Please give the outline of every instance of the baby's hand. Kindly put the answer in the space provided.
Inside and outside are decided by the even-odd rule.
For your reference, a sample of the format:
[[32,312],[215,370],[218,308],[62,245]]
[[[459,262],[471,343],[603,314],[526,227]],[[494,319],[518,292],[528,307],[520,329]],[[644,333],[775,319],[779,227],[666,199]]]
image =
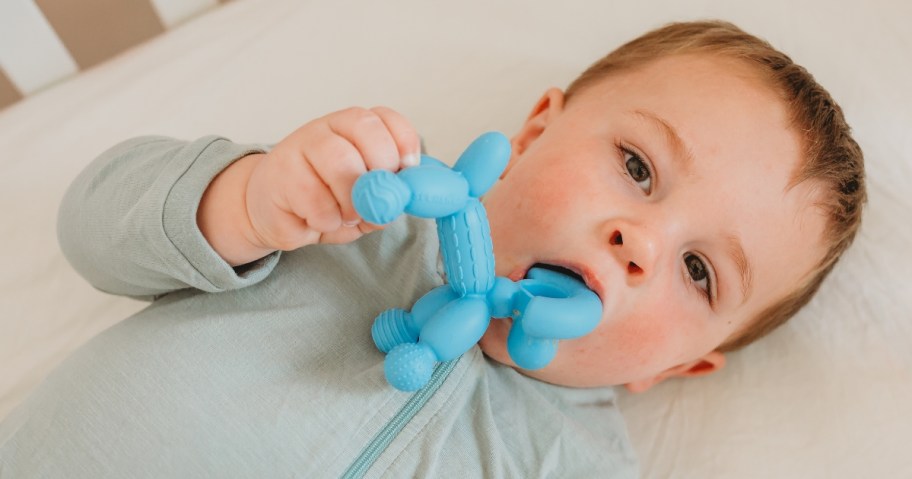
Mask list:
[[383,106],[370,109],[351,108],[336,112],[309,122],[292,133],[261,159],[251,173],[246,192],[247,209],[251,226],[262,247],[269,249],[291,250],[305,245],[317,243],[347,243],[379,227],[363,222],[353,207],[351,194],[354,183],[366,171],[379,169],[395,171],[418,163],[420,151],[419,137],[409,122],[398,113]]
[[268,153],[250,155],[235,162],[221,173],[210,183],[199,205],[197,223],[206,240],[230,264],[239,265],[258,259],[275,250],[291,250],[314,243],[346,243],[380,227],[363,222],[353,207],[351,194],[354,183],[365,171],[382,169],[394,172],[420,162],[420,141],[417,132],[403,116],[389,108],[377,107],[371,109],[351,108],[336,112],[309,122],[286,137]]

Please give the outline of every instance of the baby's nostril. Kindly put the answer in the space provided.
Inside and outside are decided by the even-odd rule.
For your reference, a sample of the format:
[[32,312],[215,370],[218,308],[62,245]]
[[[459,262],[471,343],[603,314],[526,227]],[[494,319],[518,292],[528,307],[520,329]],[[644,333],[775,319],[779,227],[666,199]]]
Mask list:
[[637,265],[633,262],[629,262],[627,269],[629,274],[639,274],[643,272],[643,270]]
[[623,240],[622,235],[619,231],[615,231],[612,236],[610,240],[610,244],[615,245],[623,245]]

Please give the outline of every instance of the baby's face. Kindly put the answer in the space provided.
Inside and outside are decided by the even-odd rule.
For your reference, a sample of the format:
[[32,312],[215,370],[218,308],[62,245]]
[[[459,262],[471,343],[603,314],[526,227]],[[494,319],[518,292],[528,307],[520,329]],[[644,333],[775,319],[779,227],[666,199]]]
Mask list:
[[[655,61],[639,69],[610,77],[583,90],[566,105],[559,90],[549,90],[513,141],[514,155],[506,175],[484,198],[491,225],[498,274],[518,280],[536,263],[556,264],[578,272],[603,301],[603,318],[595,331],[582,339],[561,341],[557,357],[544,369],[523,373],[551,383],[581,387],[625,384],[639,391],[668,376],[706,373],[722,366],[724,358],[713,351],[763,309],[798,287],[822,256],[823,218],[813,206],[814,192],[809,182],[787,188],[802,153],[798,135],[790,129],[786,109],[779,99],[743,64],[704,56],[678,56]],[[505,346],[510,320],[494,320],[480,344],[486,355],[513,367]]]

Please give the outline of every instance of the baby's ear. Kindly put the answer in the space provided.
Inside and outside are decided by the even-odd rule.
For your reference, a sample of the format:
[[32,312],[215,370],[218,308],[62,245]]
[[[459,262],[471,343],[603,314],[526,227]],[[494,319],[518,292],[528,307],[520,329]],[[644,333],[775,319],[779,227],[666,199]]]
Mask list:
[[653,386],[671,377],[691,377],[707,375],[720,370],[724,367],[726,360],[724,354],[718,351],[713,351],[701,357],[692,361],[675,366],[664,371],[655,376],[636,381],[631,382],[624,385],[627,390],[633,393],[643,392],[649,389]]
[[557,88],[551,88],[546,91],[533,108],[522,127],[511,139],[511,146],[512,152],[509,164],[501,176],[505,176],[512,166],[529,146],[533,142],[542,134],[550,122],[564,109],[564,92]]

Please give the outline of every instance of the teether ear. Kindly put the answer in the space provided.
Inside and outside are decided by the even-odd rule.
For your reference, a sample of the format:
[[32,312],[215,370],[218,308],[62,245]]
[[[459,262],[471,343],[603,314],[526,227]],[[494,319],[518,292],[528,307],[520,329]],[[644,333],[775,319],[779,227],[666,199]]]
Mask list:
[[502,134],[498,132],[488,132],[480,136],[469,145],[459,158],[454,166],[453,170],[461,173],[469,183],[469,191],[470,195],[477,198],[483,195],[497,180],[506,166],[510,158],[511,148],[509,140]]

